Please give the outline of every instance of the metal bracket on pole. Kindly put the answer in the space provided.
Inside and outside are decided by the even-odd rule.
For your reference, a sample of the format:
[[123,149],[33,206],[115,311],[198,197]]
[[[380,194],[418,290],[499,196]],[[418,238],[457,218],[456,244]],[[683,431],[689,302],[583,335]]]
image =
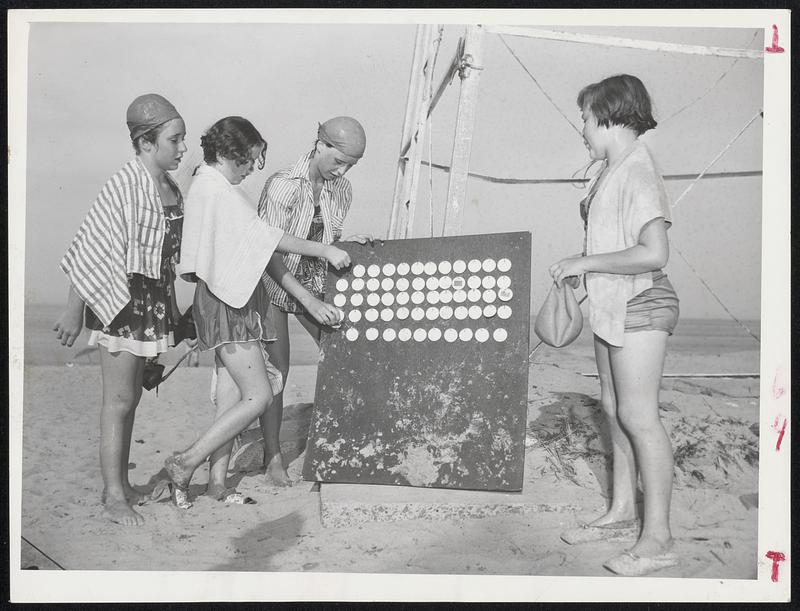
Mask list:
[[473,132],[477,106],[479,78],[482,70],[482,45],[484,30],[482,26],[468,26],[465,39],[464,52],[459,67],[459,75],[461,79],[461,86],[448,189],[447,202],[444,214],[444,224],[443,235],[448,236],[457,235],[461,233]]

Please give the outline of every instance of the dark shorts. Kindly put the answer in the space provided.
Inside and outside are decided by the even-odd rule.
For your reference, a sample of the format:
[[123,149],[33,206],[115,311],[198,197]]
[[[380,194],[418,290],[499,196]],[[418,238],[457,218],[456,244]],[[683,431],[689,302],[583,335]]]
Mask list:
[[665,331],[671,336],[677,324],[679,316],[679,300],[674,289],[663,271],[653,272],[653,286],[632,298],[628,301],[627,306],[625,324],[625,332],[633,332],[651,330]]
[[198,278],[193,303],[193,316],[197,332],[198,345],[201,350],[208,350],[227,343],[258,341],[273,341],[276,336],[270,313],[269,299],[262,283],[258,282],[254,291],[247,303],[241,308],[234,308],[224,303],[212,293],[204,281]]

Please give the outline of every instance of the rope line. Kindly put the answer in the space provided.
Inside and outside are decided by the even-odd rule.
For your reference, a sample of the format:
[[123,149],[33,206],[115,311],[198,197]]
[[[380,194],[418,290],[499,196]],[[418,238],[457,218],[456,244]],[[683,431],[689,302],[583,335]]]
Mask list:
[[738,324],[751,336],[760,344],[760,338],[750,330],[751,329],[735,316],[725,305],[710,286],[705,281],[702,277],[689,262],[679,249],[675,245],[671,240],[670,247],[681,257],[688,267],[695,275],[701,283],[709,292],[728,315]]
[[[468,177],[499,184],[584,184],[589,182],[592,178],[558,178],[554,179],[538,178],[525,179],[521,178],[510,178],[498,177],[477,173],[469,172]],[[721,178],[762,176],[762,171],[756,170],[754,171],[734,171],[702,174],[702,178]],[[701,175],[694,173],[681,174],[663,175],[665,181],[688,180],[695,179]],[[445,171],[450,171],[450,166],[445,165],[422,160],[421,164]]]
[[500,34],[498,36],[503,44],[508,50],[514,58],[528,75],[550,103],[567,122],[578,135],[582,137],[582,131],[575,125],[572,122],[549,95],[521,60],[514,52],[505,40],[504,35]]
[[745,125],[725,146],[686,188],[671,206],[674,209],[678,204],[692,189],[697,183],[706,173],[727,151],[759,116],[763,117],[763,109],[760,109]]
[[[681,113],[697,103],[709,95],[717,86],[731,71],[734,67],[742,58],[740,57],[734,59],[732,63],[727,68],[703,94],[679,109],[661,122],[662,126]],[[757,29],[752,38],[746,46],[750,47],[760,33]]]
[[[763,117],[763,109],[760,109],[708,164],[696,175],[687,174],[669,175],[662,177],[666,180],[683,180],[692,179],[692,181],[675,201],[672,205],[673,209],[681,202],[702,178],[713,178],[755,176],[763,175],[761,171],[730,172],[709,173],[708,171],[730,148],[755,120],[759,116]],[[526,179],[500,178],[469,172],[468,176],[489,182],[503,184],[543,184],[564,183],[576,185],[584,184],[590,180],[586,178],[580,179]],[[544,96],[573,129],[577,134],[582,136],[581,132],[559,107],[505,40],[502,33],[496,32],[502,43],[531,79]],[[673,245],[674,249],[702,284],[730,317],[760,344],[760,338],[732,313],[689,262],[679,249]],[[743,56],[736,56],[736,58],[703,94],[679,109],[661,123],[666,123],[710,94],[725,78]],[[430,167],[450,171],[450,167],[423,161]],[[529,354],[529,360],[543,342],[539,341]],[[756,31],[750,43],[751,45],[760,32]]]
[[60,569],[62,570],[66,570],[65,568],[37,546],[35,545],[29,540],[25,536],[21,536],[21,539],[36,550]]

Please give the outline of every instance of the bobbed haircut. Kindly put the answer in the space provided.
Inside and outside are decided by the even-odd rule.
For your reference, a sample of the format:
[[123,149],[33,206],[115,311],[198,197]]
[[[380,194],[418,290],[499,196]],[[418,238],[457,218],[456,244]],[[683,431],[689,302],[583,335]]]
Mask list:
[[618,125],[631,129],[640,135],[656,127],[657,123],[652,115],[652,106],[649,94],[640,79],[632,75],[620,74],[586,86],[578,93],[577,102],[580,109],[588,108],[596,118],[598,125],[605,127],[612,125]]
[[256,128],[245,118],[238,116],[230,116],[219,120],[211,126],[201,138],[201,146],[203,150],[204,161],[209,164],[217,162],[220,157],[233,160],[240,164],[245,164],[250,160],[252,147],[259,145],[263,147],[259,159],[257,160],[259,169],[264,167],[267,144]]

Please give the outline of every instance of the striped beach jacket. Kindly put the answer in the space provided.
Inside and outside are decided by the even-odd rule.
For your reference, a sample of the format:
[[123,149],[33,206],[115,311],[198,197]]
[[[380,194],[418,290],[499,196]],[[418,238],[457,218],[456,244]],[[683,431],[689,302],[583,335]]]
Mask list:
[[[302,239],[307,238],[314,212],[314,207],[312,186],[309,176],[310,152],[302,157],[292,166],[271,175],[266,182],[259,200],[258,215],[269,225],[283,230],[289,234]],[[352,191],[350,183],[344,176],[334,180],[326,181],[321,193],[319,202],[324,223],[323,243],[330,244],[340,239],[344,220],[352,201]],[[279,307],[285,307],[292,298],[265,272],[261,278],[273,304]],[[283,260],[290,273],[296,274],[301,256],[295,253],[286,253]]]
[[78,294],[104,324],[108,325],[130,300],[128,275],[136,273],[152,278],[159,278],[163,243],[166,223],[160,195],[153,179],[141,160],[137,157],[127,163],[104,185],[61,261],[60,266]]

